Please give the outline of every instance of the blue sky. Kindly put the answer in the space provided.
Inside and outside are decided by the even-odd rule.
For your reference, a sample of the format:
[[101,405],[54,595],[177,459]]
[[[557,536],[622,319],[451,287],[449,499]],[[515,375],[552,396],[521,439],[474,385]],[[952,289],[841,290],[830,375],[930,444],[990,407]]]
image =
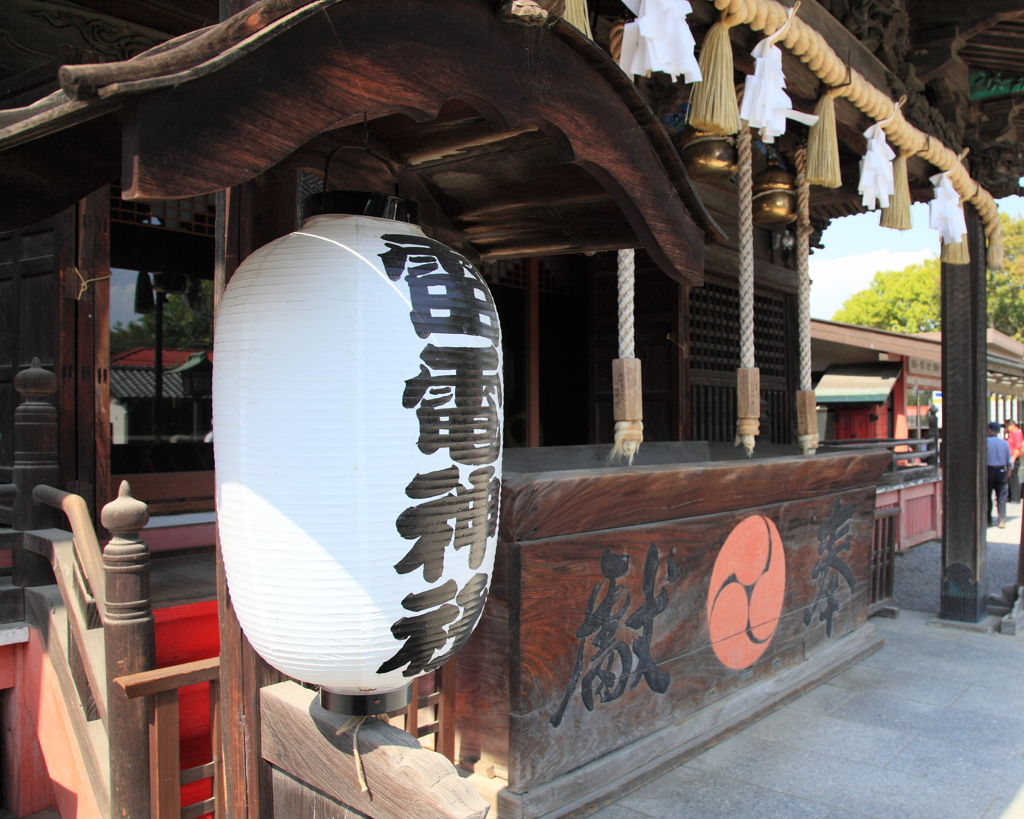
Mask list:
[[[928,203],[919,203],[912,206],[912,230],[904,232],[878,227],[879,211],[833,220],[823,236],[824,249],[815,250],[810,257],[811,287],[811,313],[814,318],[830,319],[846,299],[858,291],[868,288],[874,275],[882,270],[897,270],[939,254],[938,234],[928,227]],[[998,201],[999,209],[1013,217],[1024,216],[1024,197],[1012,196]]]

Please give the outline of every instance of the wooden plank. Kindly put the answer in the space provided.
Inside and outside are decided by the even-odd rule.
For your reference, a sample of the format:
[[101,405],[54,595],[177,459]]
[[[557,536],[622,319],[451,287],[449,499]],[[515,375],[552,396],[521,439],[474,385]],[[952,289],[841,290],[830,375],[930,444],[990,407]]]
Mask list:
[[[688,465],[684,468],[665,466],[581,470],[540,475],[513,475],[504,482],[500,533],[503,541],[533,540],[578,532],[683,518],[745,508],[753,497],[765,505],[792,498],[824,494],[855,487],[874,486],[892,458],[886,451],[861,454],[818,455],[813,460],[800,457],[746,460]],[[622,504],[623,496],[644,498],[644,504]]]
[[152,695],[169,691],[197,683],[219,679],[220,669],[220,657],[211,658],[138,673],[115,678],[114,683],[120,687],[128,698]]
[[[513,544],[519,565],[519,592],[509,611],[518,626],[517,642],[508,646],[509,663],[518,664],[510,694],[509,788],[516,793],[526,791],[698,711],[713,700],[803,659],[804,654],[853,630],[865,620],[871,574],[870,561],[874,516],[874,489],[867,488],[682,520]],[[753,564],[720,564],[737,558],[736,531],[764,539]],[[778,602],[760,619],[747,600],[775,594]],[[727,593],[763,587],[760,593],[731,602]]]
[[311,789],[303,783],[277,768],[272,769],[274,798],[273,807],[274,817],[317,817],[317,819],[365,819],[364,815],[347,807],[343,804],[317,791]]
[[838,642],[831,643],[798,665],[781,671],[731,695],[720,698],[681,722],[667,724],[659,731],[598,759],[570,773],[521,795],[500,787],[501,779],[490,783],[476,775],[469,778],[483,794],[488,792],[497,817],[541,817],[550,818],[579,816],[617,800],[625,793],[681,764],[836,675],[882,647],[885,642],[868,623]]
[[452,764],[440,754],[421,748],[418,740],[381,720],[369,719],[359,729],[358,739],[364,773],[370,791],[367,795],[361,791],[354,761],[352,732],[338,733],[348,719],[322,710],[316,702],[317,694],[291,681],[264,688],[261,698],[263,757],[271,764],[325,795],[376,819],[484,819],[489,808],[471,786],[460,778]]
[[162,691],[153,695],[149,735],[152,806],[152,819],[181,819],[179,743],[179,698],[177,688],[170,691]]
[[116,488],[120,486],[121,481],[127,480],[131,487],[133,497],[148,504],[163,503],[177,501],[213,499],[215,492],[214,471],[123,474],[111,475],[111,485]]

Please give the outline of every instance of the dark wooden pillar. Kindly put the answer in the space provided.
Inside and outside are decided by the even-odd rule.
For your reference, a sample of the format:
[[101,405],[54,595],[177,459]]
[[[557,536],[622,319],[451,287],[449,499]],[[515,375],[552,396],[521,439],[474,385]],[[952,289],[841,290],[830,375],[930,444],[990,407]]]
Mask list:
[[977,210],[965,203],[970,259],[968,266],[942,264],[942,355],[944,440],[943,445],[943,526],[940,618],[960,622],[978,622],[986,616],[986,525],[985,517],[987,404],[986,397],[986,285],[984,236]]
[[541,444],[540,411],[539,347],[540,343],[539,268],[539,261],[535,256],[528,260],[528,269],[526,311],[527,337],[526,386],[526,446],[538,448]]
[[103,560],[106,582],[106,612],[104,631],[107,679],[107,731],[109,739],[110,786],[111,819],[136,819],[150,815],[150,771],[148,747],[149,721],[146,697],[129,699],[122,688],[113,682],[118,677],[151,670],[155,667],[155,633],[150,594],[150,558],[148,548],[138,535],[149,519],[147,505],[132,498],[127,482],[122,482],[118,498],[104,507],[101,514],[102,525],[114,536],[104,549]]
[[[40,360],[35,357],[30,368],[19,373],[14,380],[14,388],[24,399],[15,412],[13,485],[18,489],[12,507],[12,528],[24,531],[28,530],[54,528],[60,526],[60,512],[34,501],[32,493],[37,485],[59,486],[60,470],[58,459],[58,424],[57,409],[47,400],[57,391],[58,381],[54,374],[42,368]],[[23,549],[14,549],[12,557],[12,580],[15,586],[41,586],[56,583],[49,561],[43,556]]]
[[[217,573],[218,607],[221,653],[220,696],[224,781],[226,796],[225,812],[227,819],[263,819],[272,813],[272,796],[269,766],[262,759],[260,739],[260,688],[283,680],[284,676],[268,665],[252,648],[241,629],[233,608],[225,577],[218,538],[217,549]],[[297,179],[293,171],[277,173],[270,171],[249,182],[218,194],[214,300],[216,313],[224,290],[238,265],[254,250],[270,241],[295,229]]]

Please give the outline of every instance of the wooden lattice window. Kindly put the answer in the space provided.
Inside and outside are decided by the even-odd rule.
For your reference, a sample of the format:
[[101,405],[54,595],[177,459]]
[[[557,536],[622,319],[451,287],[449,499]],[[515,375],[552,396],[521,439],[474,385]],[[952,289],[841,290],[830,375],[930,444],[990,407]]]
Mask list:
[[786,306],[784,298],[755,294],[754,306],[755,330],[755,360],[763,377],[776,377],[783,378],[787,377]]
[[[690,369],[730,372],[740,366],[739,319],[739,294],[736,288],[707,282],[703,287],[690,289],[689,301]],[[763,377],[787,377],[786,345],[786,306],[784,298],[755,293],[754,307],[755,361]]]
[[127,201],[122,199],[120,186],[116,183],[111,186],[110,217],[112,221],[133,224],[142,224],[163,229],[204,236],[216,236],[216,222],[215,195],[211,194],[181,199],[152,201]]
[[690,368],[694,369],[727,372],[735,370],[740,362],[739,327],[739,298],[737,289],[712,283],[705,283],[702,287],[690,289],[689,297]]

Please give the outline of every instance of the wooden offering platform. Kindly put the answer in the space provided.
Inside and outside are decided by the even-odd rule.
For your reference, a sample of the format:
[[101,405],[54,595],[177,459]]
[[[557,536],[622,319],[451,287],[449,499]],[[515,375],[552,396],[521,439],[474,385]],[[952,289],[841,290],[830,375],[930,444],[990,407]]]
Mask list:
[[876,483],[892,458],[886,451],[800,457],[789,448],[758,446],[760,457],[748,459],[730,445],[691,443],[644,443],[633,467],[606,467],[607,447],[569,447],[507,451],[498,552],[492,593],[476,632],[457,659],[457,757],[501,819],[547,819],[586,813],[690,757],[882,646],[866,623]]

